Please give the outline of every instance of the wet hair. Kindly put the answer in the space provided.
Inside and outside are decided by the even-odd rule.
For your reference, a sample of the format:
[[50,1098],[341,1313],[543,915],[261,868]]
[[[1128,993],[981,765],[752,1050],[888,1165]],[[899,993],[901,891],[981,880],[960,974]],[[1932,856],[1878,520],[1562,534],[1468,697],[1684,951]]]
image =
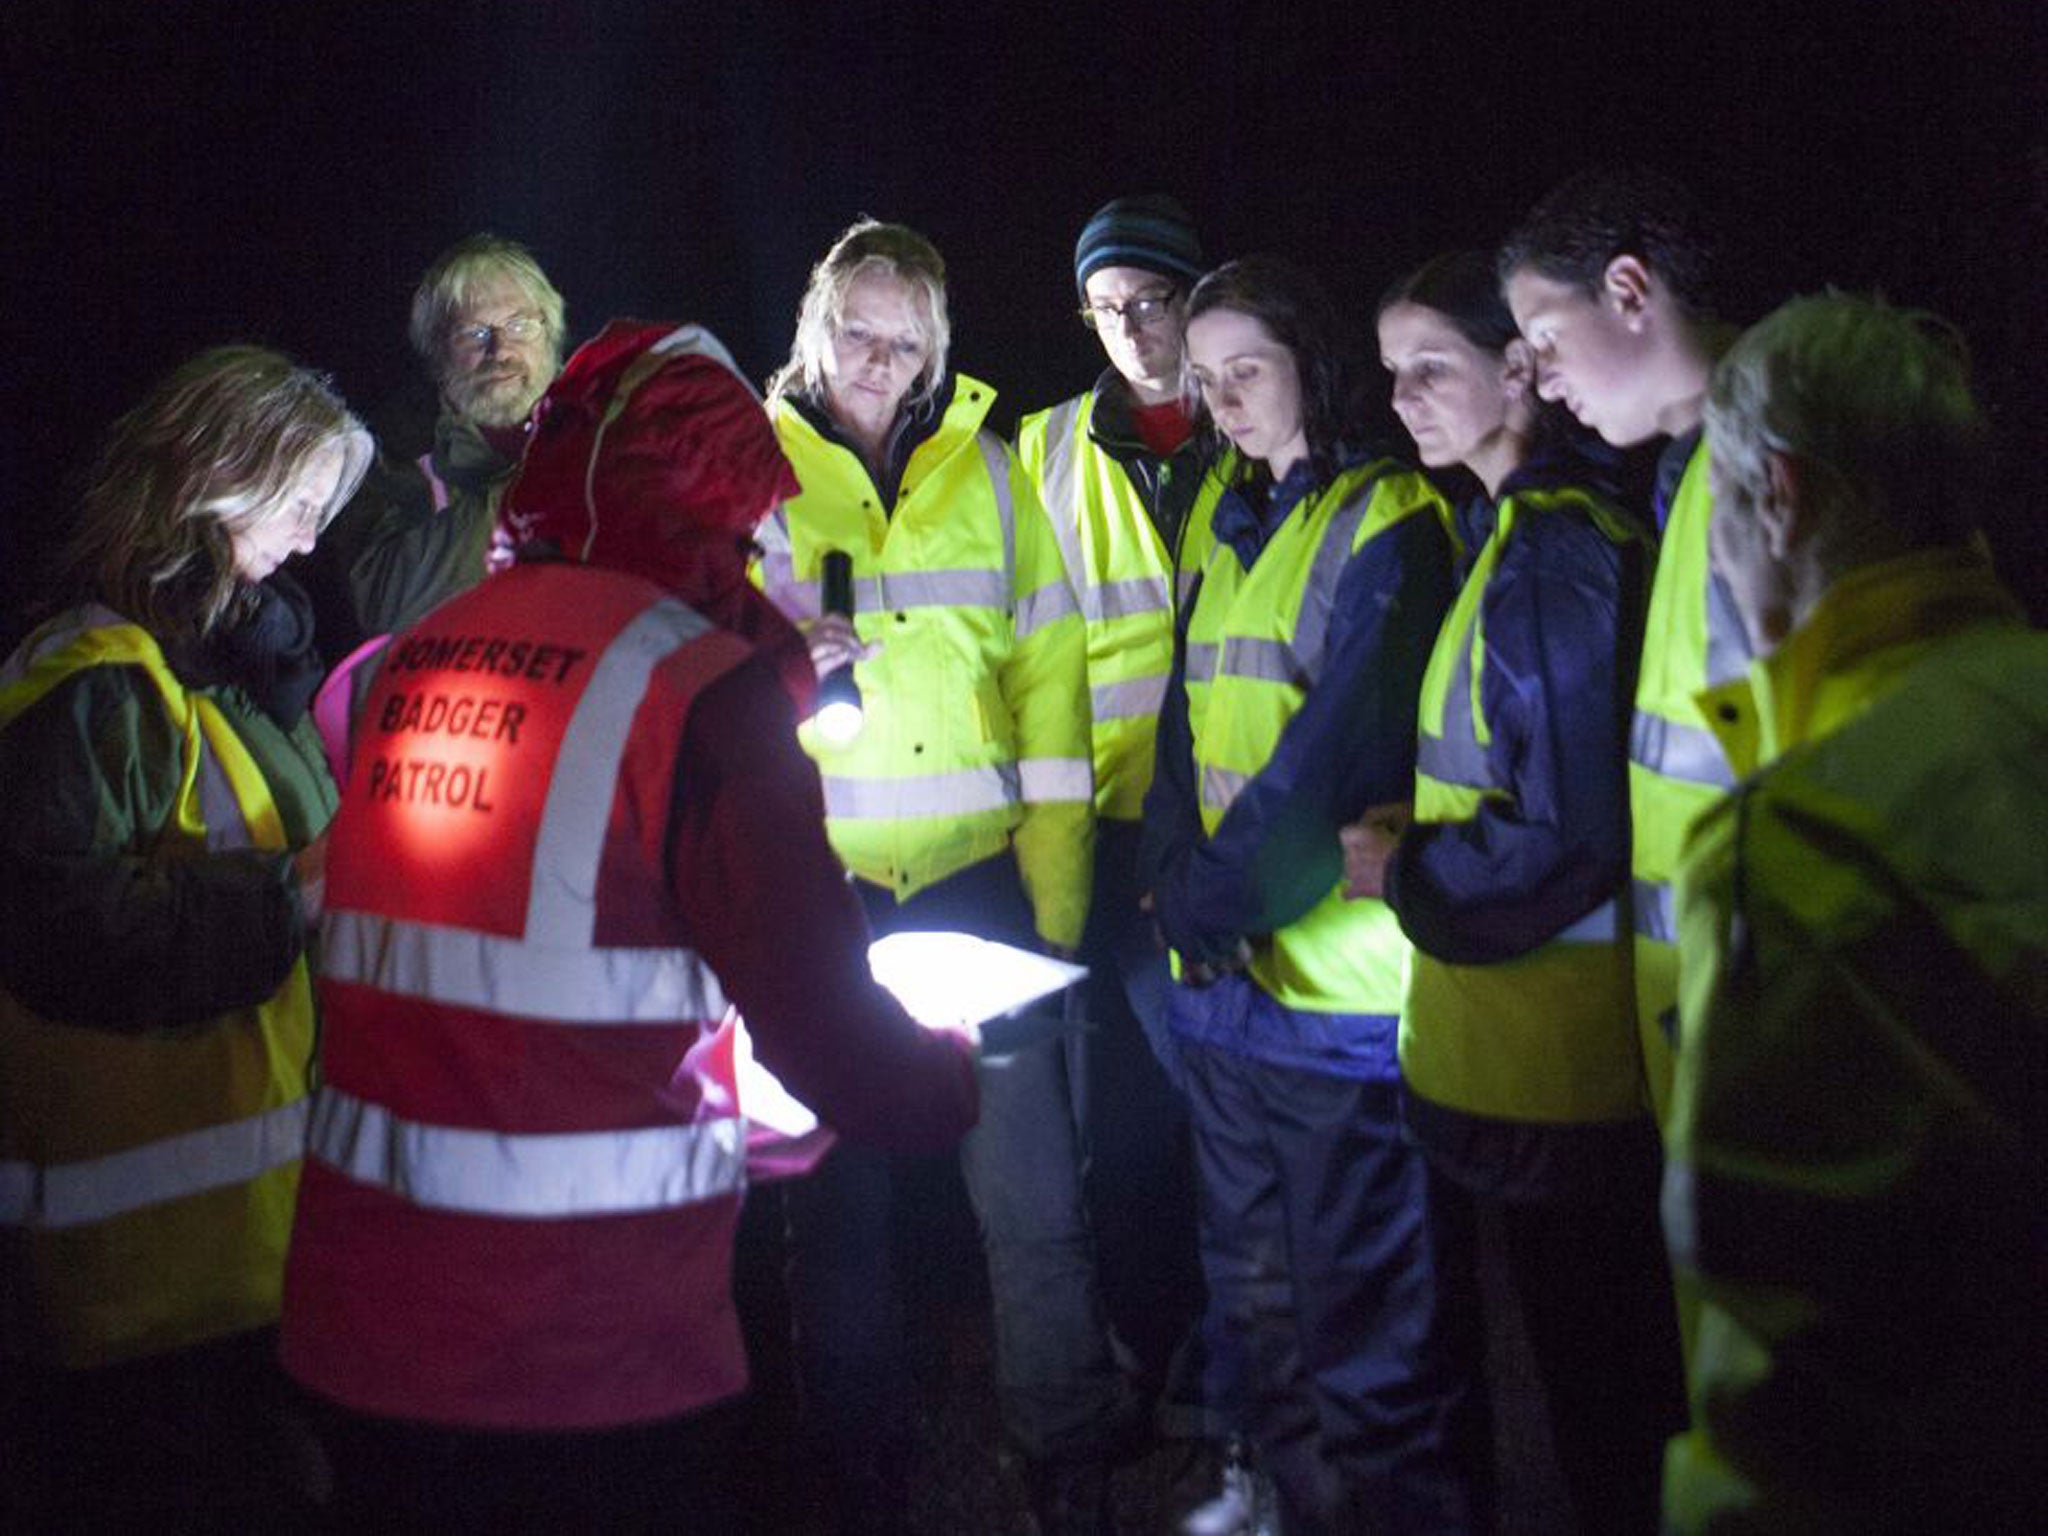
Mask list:
[[1715,368],[1705,409],[1706,428],[1717,473],[1753,491],[1765,483],[1771,453],[1786,455],[1823,471],[1813,482],[1820,493],[1851,504],[1850,511],[1881,517],[1909,547],[1962,543],[1970,537],[1987,459],[1987,428],[1971,391],[1967,348],[1955,328],[1932,314],[1895,308],[1877,298],[1828,292],[1792,300],[1744,333]]
[[1685,187],[1659,172],[1638,166],[1588,170],[1561,183],[1535,205],[1503,244],[1495,265],[1501,281],[1524,269],[1598,297],[1607,265],[1621,255],[1635,255],[1689,314],[1704,315],[1714,311],[1713,276],[1717,254],[1698,203]]
[[232,532],[292,513],[286,495],[313,455],[333,446],[343,451],[343,468],[335,494],[321,514],[322,527],[352,495],[372,457],[371,438],[324,377],[264,348],[234,345],[201,353],[158,382],[141,403],[114,423],[98,452],[73,531],[58,556],[58,580],[71,599],[96,598],[165,642],[178,646],[201,639],[229,612],[244,584],[235,573]]
[[[1281,257],[1260,254],[1229,262],[1204,276],[1189,296],[1186,318],[1189,323],[1207,311],[1226,309],[1254,318],[1291,354],[1300,380],[1304,431],[1314,475],[1319,484],[1334,476],[1343,446],[1355,434],[1361,374],[1355,349],[1341,315],[1325,288],[1308,271]],[[1191,404],[1206,424],[1208,419],[1189,372],[1184,372]],[[1212,424],[1205,425],[1212,449],[1220,448]]]
[[1479,250],[1463,250],[1440,254],[1394,284],[1382,295],[1375,312],[1376,321],[1397,304],[1411,303],[1444,316],[1470,344],[1492,355],[1501,355],[1519,333],[1503,295],[1492,257]]
[[566,304],[530,251],[521,243],[485,232],[465,238],[439,255],[420,280],[412,300],[409,330],[410,343],[438,381],[447,366],[449,334],[455,314],[469,302],[477,290],[493,278],[508,278],[523,289],[534,308],[540,313],[553,357],[560,360],[566,337]]
[[944,260],[923,235],[902,225],[862,218],[845,230],[811,272],[800,306],[790,357],[770,379],[766,391],[771,398],[794,394],[822,397],[826,386],[825,362],[843,315],[848,292],[860,277],[871,274],[893,277],[908,286],[929,350],[925,366],[905,396],[904,407],[916,407],[931,399],[944,380],[950,340]]

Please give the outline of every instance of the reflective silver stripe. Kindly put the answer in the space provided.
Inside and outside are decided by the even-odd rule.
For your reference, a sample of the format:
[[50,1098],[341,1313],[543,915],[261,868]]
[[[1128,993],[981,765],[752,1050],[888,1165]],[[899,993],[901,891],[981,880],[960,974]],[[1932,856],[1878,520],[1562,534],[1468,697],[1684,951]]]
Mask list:
[[1083,435],[1085,430],[1084,408],[1092,406],[1092,394],[1076,397],[1053,408],[1046,419],[1042,496],[1070,581],[1078,591],[1087,588],[1087,574],[1080,532],[1084,509],[1080,473]]
[[865,603],[870,597],[882,609],[903,609],[934,606],[978,606],[1003,611],[1010,607],[1009,583],[1001,573],[980,569],[945,570],[885,573],[874,581],[856,581],[856,601]]
[[1662,943],[1673,944],[1677,942],[1674,889],[1669,882],[1659,882],[1636,878],[1632,883],[1633,927],[1636,934]]
[[1706,603],[1708,649],[1705,682],[1714,685],[1732,681],[1747,670],[1753,654],[1751,639],[1731,592],[1722,578],[1710,565]]
[[307,1153],[357,1181],[385,1189],[419,1206],[493,1217],[557,1218],[653,1211],[684,1206],[740,1190],[744,1171],[744,1122],[735,1118],[607,1132],[515,1134],[418,1123],[399,1118],[385,1108],[328,1087],[317,1095]]
[[1200,796],[1202,805],[1220,812],[1227,810],[1251,779],[1251,774],[1204,764],[1201,771]]
[[942,773],[875,779],[828,775],[822,777],[827,815],[852,819],[902,819],[939,815],[962,815],[1005,809],[1020,799],[1018,772],[1014,763]]
[[1131,578],[1105,583],[1091,589],[1084,601],[1084,611],[1091,607],[1087,599],[1092,598],[1092,612],[1085,613],[1091,620],[1110,620],[1152,613],[1168,613],[1171,606],[1170,589],[1163,575]]
[[257,1115],[164,1138],[93,1159],[47,1167],[16,1161],[0,1162],[0,1225],[49,1229],[67,1228],[112,1219],[138,1210],[249,1181],[298,1159],[305,1145],[308,1107],[303,1098]]
[[1486,751],[1478,741],[1473,690],[1472,659],[1478,640],[1481,613],[1476,609],[1467,609],[1469,624],[1456,635],[1456,653],[1444,700],[1441,738],[1422,731],[1418,740],[1418,769],[1445,783],[1483,789],[1492,788]]
[[1638,710],[1634,714],[1631,732],[1630,760],[1664,777],[1721,788],[1731,788],[1735,779],[1719,740],[1706,728],[1682,724],[1648,711]]
[[1611,943],[1622,936],[1620,926],[1621,916],[1618,903],[1611,900],[1602,904],[1555,935],[1553,942],[1578,943]]
[[1089,802],[1093,795],[1092,765],[1088,759],[1026,758],[1018,761],[1018,780],[1023,800],[1030,803]]
[[[1479,789],[1491,787],[1485,780],[1483,763],[1476,768],[1472,764],[1467,750],[1446,739],[1425,732],[1417,738],[1417,771],[1441,783]],[[1448,725],[1451,711],[1447,706],[1446,721]]]
[[818,582],[803,583],[796,579],[786,506],[779,505],[758,526],[754,539],[761,549],[760,572],[763,591],[775,605],[791,618],[800,620],[818,617],[820,591]]
[[[964,569],[894,573],[856,577],[851,586],[856,612],[878,612],[940,606],[989,608],[1001,611],[1009,607],[1010,594],[999,573],[987,570]],[[816,614],[822,602],[822,586],[818,580],[791,581],[790,590],[799,597],[800,612]]]
[[1212,642],[1189,642],[1185,649],[1185,677],[1190,682],[1206,682],[1214,679],[1221,647]]
[[524,934],[528,943],[589,949],[594,928],[599,864],[628,735],[655,665],[710,627],[704,618],[676,601],[656,601],[626,625],[607,647],[574,709],[560,746],[538,829]]
[[1157,717],[1163,704],[1167,681],[1164,676],[1153,676],[1112,683],[1097,685],[1091,689],[1091,703],[1093,718],[1097,721]]
[[204,821],[206,846],[215,851],[246,849],[253,846],[253,840],[240,805],[225,771],[212,749],[202,728],[198,730],[199,762],[196,776],[201,814]]
[[404,922],[351,910],[330,910],[323,925],[321,974],[329,979],[372,986],[395,996],[566,1025],[675,1024],[681,1020],[717,1019],[727,1004],[715,974],[694,952],[684,949],[546,947],[470,929]]
[[[976,438],[990,477],[1003,543],[1002,590],[1006,595],[1014,589],[1015,582],[1017,537],[1014,498],[1009,476],[1010,458],[1001,441],[988,431],[977,431]],[[1006,601],[994,606],[1008,606]]]
[[1078,613],[1079,609],[1073,592],[1066,579],[1062,578],[1026,594],[1018,603],[1014,623],[1015,637],[1021,641],[1041,628]]
[[1281,683],[1305,688],[1310,681],[1297,664],[1293,648],[1283,641],[1242,636],[1229,636],[1224,640],[1221,669],[1223,675]]
[[1291,640],[1302,686],[1312,686],[1320,672],[1329,621],[1335,607],[1335,596],[1360,525],[1370,507],[1377,484],[1377,475],[1367,479],[1333,515],[1313,560],[1297,613],[1295,630]]

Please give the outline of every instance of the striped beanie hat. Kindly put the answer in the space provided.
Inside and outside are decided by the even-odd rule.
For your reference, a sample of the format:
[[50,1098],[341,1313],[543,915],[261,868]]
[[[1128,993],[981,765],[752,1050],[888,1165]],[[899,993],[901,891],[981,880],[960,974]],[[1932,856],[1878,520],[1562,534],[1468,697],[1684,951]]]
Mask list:
[[1183,288],[1191,287],[1207,269],[1199,240],[1187,211],[1173,198],[1157,193],[1114,199],[1097,211],[1084,227],[1075,247],[1076,284],[1084,299],[1087,276],[1102,267],[1133,266],[1169,277]]

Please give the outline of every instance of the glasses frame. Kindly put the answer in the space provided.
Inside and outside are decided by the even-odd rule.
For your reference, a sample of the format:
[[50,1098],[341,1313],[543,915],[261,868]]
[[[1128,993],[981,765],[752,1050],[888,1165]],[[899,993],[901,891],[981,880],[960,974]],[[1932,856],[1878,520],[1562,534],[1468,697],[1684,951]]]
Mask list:
[[488,351],[494,342],[523,342],[544,334],[546,329],[546,317],[533,313],[518,313],[501,323],[493,324],[479,322],[465,325],[451,325],[447,334],[450,349],[465,347],[477,352]]
[[[1165,319],[1181,296],[1180,289],[1170,287],[1162,294],[1145,294],[1134,296],[1122,304],[1102,303],[1088,303],[1080,307],[1078,314],[1085,328],[1098,332],[1117,329],[1129,322],[1142,331]],[[1149,307],[1150,313],[1140,312]]]

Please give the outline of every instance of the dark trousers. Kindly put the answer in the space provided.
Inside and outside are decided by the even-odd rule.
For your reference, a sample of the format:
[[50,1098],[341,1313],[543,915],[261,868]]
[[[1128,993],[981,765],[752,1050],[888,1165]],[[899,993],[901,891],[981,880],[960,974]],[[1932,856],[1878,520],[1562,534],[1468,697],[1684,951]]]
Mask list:
[[1185,1052],[1201,1199],[1202,1261],[1228,1348],[1240,1363],[1248,1425],[1280,1493],[1284,1529],[1292,1536],[1323,1532],[1456,1533],[1475,1529],[1468,1477],[1472,1410],[1464,1376],[1451,1355],[1436,1289],[1436,1237],[1427,1212],[1426,1167],[1401,1136],[1398,1084],[1355,1080],[1266,1063],[1215,1048],[1186,1044]]
[[1193,1163],[1178,1047],[1166,1031],[1167,1002],[1173,984],[1149,916],[1140,910],[1139,823],[1104,819],[1097,823],[1094,894],[1078,958],[1090,967],[1083,1003],[1091,1028],[1067,1054],[1069,1086],[1082,1141],[1085,1197],[1103,1298],[1118,1338],[1130,1348],[1147,1396],[1165,1392],[1160,1422],[1171,1433],[1200,1433],[1203,1405],[1194,1382],[1184,1376],[1189,1334],[1202,1313],[1204,1295],[1197,1250]]
[[748,1453],[732,1434],[733,1410],[728,1406],[645,1424],[588,1432],[513,1432],[453,1428],[373,1417],[319,1404],[321,1433],[335,1466],[336,1484],[331,1529],[339,1532],[528,1533],[537,1536],[566,1532],[644,1533],[682,1531],[732,1536],[739,1530],[734,1490],[738,1457]]
[[[1082,1195],[1084,1156],[1074,1097],[1084,1037],[1069,1035],[980,1063],[980,1122],[961,1147],[961,1171],[980,1227],[993,1301],[998,1395],[1006,1437],[1030,1460],[1084,1459],[1104,1451],[1136,1413],[1134,1393],[1120,1365],[1096,1276],[1094,1241]],[[815,1172],[785,1189],[794,1360],[806,1406],[849,1501],[842,1509],[842,1529],[882,1528],[880,1514],[902,1489],[876,1468],[901,1467],[909,1436],[910,1382],[902,1291],[891,1235],[902,1172],[885,1154],[842,1142]],[[856,881],[873,932],[958,931],[1034,949],[1039,942],[1013,859],[1007,854],[959,872],[900,903],[885,889]],[[871,1497],[876,1518],[853,1514],[852,1502]]]
[[0,1531],[62,1532],[256,1529],[290,1531],[311,1528],[331,1483],[328,1467],[292,1385],[276,1363],[276,1330],[264,1329],[216,1339],[176,1351],[92,1370],[66,1371],[0,1359]]
[[[1481,1211],[1498,1218],[1485,1226],[1500,1233],[1501,1258],[1540,1381],[1559,1468],[1583,1532],[1638,1536],[1659,1530],[1664,1446],[1686,1423],[1684,1380],[1676,1311],[1658,1213],[1658,1171],[1647,1158],[1640,1165],[1619,1167],[1602,1187],[1572,1200],[1501,1201],[1476,1194],[1432,1172],[1432,1205],[1454,1221],[1476,1225]],[[1474,1288],[1461,1284],[1446,1290],[1476,1308]]]

